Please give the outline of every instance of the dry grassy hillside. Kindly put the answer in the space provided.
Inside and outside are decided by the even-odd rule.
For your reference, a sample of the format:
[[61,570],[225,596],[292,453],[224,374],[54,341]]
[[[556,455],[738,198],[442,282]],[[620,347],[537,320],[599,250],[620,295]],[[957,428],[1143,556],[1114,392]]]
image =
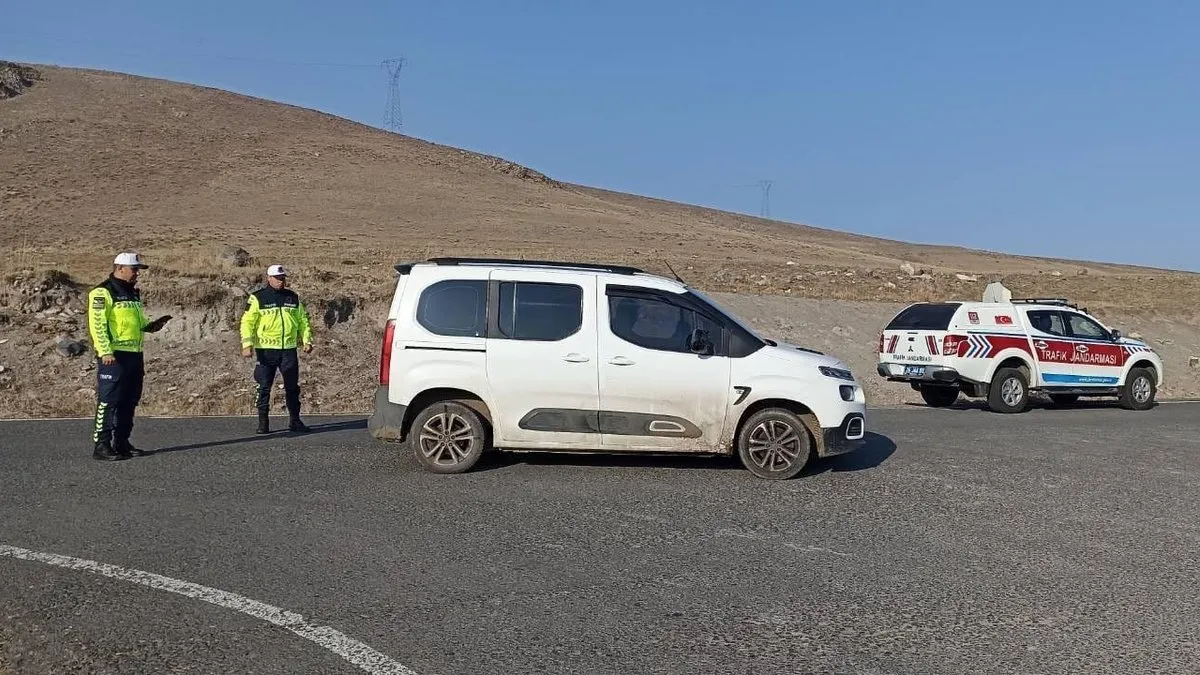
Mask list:
[[[771,221],[562,183],[515,164],[366,127],[326,114],[216,90],[120,74],[40,66],[26,72],[0,67],[0,187],[0,273],[5,279],[0,308],[0,415],[89,414],[91,378],[86,356],[66,356],[65,338],[84,339],[78,297],[83,287],[103,279],[115,250],[136,247],[155,265],[141,283],[152,313],[169,312],[180,318],[148,347],[155,360],[146,394],[147,412],[239,412],[248,410],[248,366],[236,358],[234,323],[242,298],[269,261],[282,261],[294,268],[294,283],[313,308],[323,340],[308,366],[310,404],[325,410],[363,409],[376,355],[378,322],[395,260],[458,254],[620,261],[664,272],[663,259],[704,290],[892,303],[949,296],[978,297],[985,282],[998,277],[1022,294],[1068,295],[1104,312],[1150,319],[1195,320],[1200,276],[1122,266],[1017,257],[945,247],[920,246]],[[222,252],[240,246],[248,255]]]

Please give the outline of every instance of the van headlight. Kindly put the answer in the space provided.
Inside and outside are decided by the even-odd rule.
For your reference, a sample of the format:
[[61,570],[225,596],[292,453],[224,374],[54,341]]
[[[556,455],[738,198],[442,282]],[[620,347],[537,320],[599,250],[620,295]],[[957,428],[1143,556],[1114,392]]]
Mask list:
[[850,381],[854,381],[854,377],[850,370],[836,368],[828,366],[820,366],[819,371],[824,375],[828,377]]

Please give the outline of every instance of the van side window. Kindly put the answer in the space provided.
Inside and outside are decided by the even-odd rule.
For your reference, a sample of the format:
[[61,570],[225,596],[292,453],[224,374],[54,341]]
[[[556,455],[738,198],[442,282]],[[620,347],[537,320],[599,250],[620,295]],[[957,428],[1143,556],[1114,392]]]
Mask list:
[[521,340],[558,341],[578,332],[582,326],[583,290],[581,286],[569,284],[530,282],[506,282],[499,283],[498,327],[504,337]]
[[1046,310],[1034,310],[1027,313],[1031,327],[1043,333],[1057,336],[1066,337],[1067,335],[1061,312]]
[[438,335],[460,337],[483,337],[486,331],[487,279],[472,280],[447,280],[434,283],[424,290],[419,298],[416,319],[421,326]]
[[708,331],[710,339],[719,351],[722,341],[722,327],[697,312],[666,301],[642,297],[609,296],[609,312],[610,328],[617,337],[640,347],[661,351],[690,353],[688,342],[690,335],[695,328]]

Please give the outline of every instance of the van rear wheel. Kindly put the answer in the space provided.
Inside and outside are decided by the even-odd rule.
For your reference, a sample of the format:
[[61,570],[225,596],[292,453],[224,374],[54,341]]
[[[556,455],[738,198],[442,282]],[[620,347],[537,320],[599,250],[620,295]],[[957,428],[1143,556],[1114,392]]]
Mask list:
[[465,472],[471,469],[481,457],[488,442],[488,429],[482,417],[474,410],[456,401],[441,401],[430,405],[421,411],[414,420],[410,432],[411,443],[418,462],[428,471],[441,474],[452,474]]
[[812,454],[814,443],[810,430],[794,412],[780,408],[770,408],[755,413],[745,421],[737,438],[737,446],[739,458],[744,467],[758,478],[773,480],[784,480],[793,478],[803,470]]

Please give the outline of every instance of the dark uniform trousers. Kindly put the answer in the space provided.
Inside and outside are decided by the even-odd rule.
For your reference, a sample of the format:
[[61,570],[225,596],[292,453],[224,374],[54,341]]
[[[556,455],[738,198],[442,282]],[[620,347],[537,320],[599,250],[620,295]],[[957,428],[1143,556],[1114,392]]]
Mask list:
[[97,407],[95,421],[94,442],[122,443],[129,440],[132,430],[135,411],[142,395],[144,378],[144,357],[142,352],[115,351],[113,355],[116,360],[113,365],[105,365],[97,359]]
[[299,367],[296,348],[289,349],[256,349],[257,362],[255,367],[254,378],[257,385],[257,410],[265,415],[270,409],[270,395],[277,373],[281,375],[284,383],[286,405],[291,417],[299,417],[300,409]]

